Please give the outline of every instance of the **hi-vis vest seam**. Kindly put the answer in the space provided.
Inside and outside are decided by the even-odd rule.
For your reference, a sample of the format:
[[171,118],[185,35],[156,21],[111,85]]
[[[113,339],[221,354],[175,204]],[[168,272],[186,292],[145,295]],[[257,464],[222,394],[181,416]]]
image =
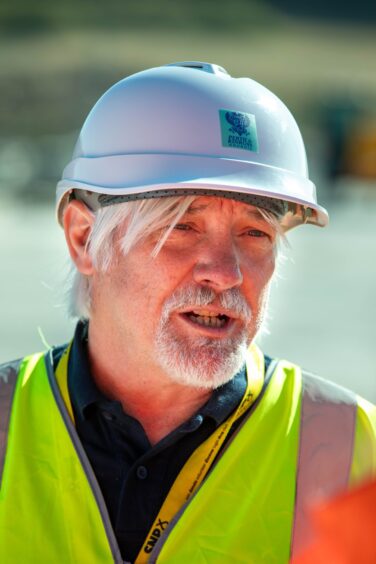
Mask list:
[[56,402],[69,434],[87,478],[99,508],[106,533],[113,557],[116,564],[124,564],[114,532],[103,496],[95,475],[79,437],[65,405],[57,384],[53,368],[53,364],[52,351],[48,351],[45,356],[45,363],[49,382]]

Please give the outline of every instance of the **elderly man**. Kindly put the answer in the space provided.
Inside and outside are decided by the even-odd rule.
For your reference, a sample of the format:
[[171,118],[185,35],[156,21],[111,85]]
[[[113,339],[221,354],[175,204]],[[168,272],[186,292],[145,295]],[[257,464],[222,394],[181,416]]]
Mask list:
[[288,229],[304,223],[326,226],[328,213],[316,203],[314,185],[308,180],[304,145],[293,117],[279,99],[252,79],[233,79],[222,68],[207,63],[185,62],[148,70],[124,79],[105,93],[92,110],[83,127],[73,157],[57,188],[57,209],[74,267],[70,309],[80,319],[72,343],[1,367],[2,418],[0,526],[1,562],[212,562],[286,562],[309,542],[311,533],[304,508],[310,500],[332,494],[375,471],[375,408],[346,390],[302,372],[296,365],[266,357],[254,343],[264,316],[279,243]]

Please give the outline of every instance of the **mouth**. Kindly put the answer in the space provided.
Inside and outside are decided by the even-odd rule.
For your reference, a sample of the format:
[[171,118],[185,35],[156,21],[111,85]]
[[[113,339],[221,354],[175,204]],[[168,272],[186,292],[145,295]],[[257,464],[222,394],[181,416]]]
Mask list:
[[202,327],[206,329],[225,329],[229,327],[236,319],[222,312],[218,312],[202,309],[199,310],[193,310],[182,312],[181,311],[180,316],[197,326]]

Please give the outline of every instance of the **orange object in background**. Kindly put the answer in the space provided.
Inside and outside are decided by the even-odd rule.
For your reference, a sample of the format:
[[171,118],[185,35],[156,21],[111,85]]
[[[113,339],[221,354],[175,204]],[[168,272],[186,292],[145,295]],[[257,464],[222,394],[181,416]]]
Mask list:
[[361,487],[341,495],[321,505],[312,512],[312,518],[316,541],[298,557],[292,560],[292,564],[376,564],[376,480]]
[[376,120],[368,119],[355,124],[350,133],[345,140],[345,144],[343,152],[344,172],[353,176],[366,179],[376,179]]

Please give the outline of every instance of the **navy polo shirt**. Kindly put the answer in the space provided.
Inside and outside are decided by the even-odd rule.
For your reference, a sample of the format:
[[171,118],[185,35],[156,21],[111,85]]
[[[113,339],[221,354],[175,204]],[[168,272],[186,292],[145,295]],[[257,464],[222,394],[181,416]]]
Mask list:
[[92,466],[102,492],[123,559],[132,563],[136,558],[159,510],[181,468],[194,450],[236,409],[245,391],[246,381],[244,368],[228,383],[213,391],[209,400],[188,420],[155,445],[151,445],[139,421],[125,413],[120,402],[108,399],[97,387],[91,375],[87,349],[87,324],[79,322],[74,336],[68,368],[68,385],[78,434]]

